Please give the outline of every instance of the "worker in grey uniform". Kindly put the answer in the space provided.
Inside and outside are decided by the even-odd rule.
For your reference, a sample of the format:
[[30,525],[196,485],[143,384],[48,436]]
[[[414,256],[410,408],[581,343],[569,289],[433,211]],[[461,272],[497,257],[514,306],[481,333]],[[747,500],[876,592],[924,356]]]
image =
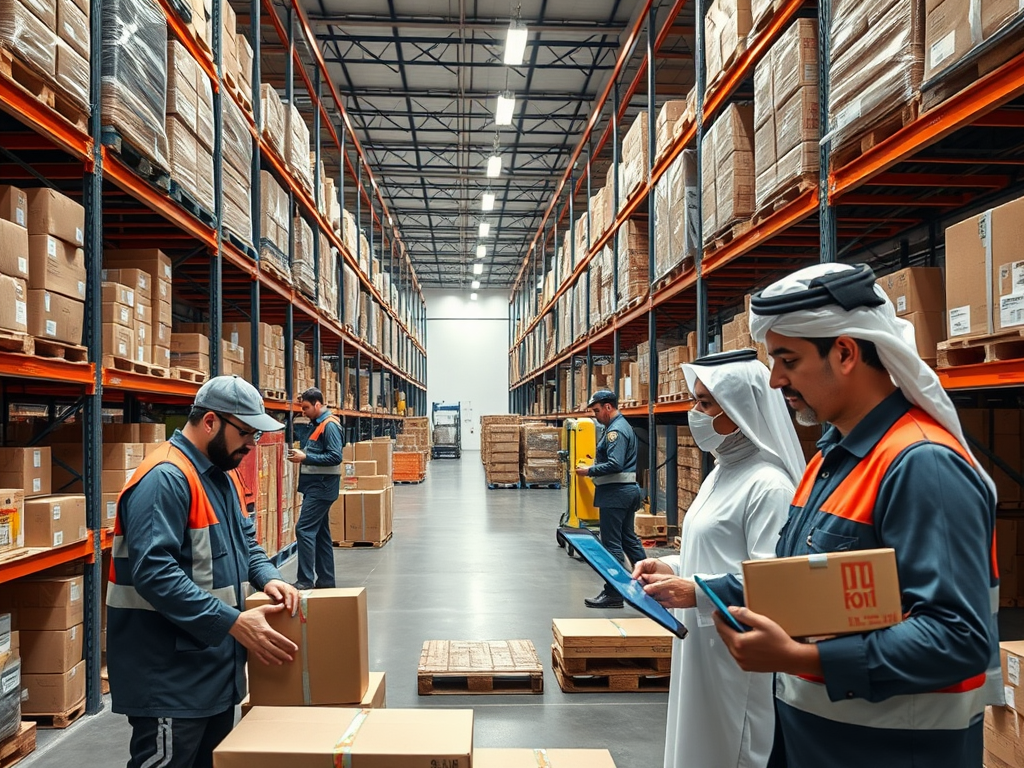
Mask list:
[[[592,395],[587,405],[594,417],[606,430],[597,446],[595,463],[589,466],[581,465],[576,468],[577,475],[593,478],[595,486],[595,504],[599,509],[599,520],[601,540],[607,550],[625,566],[627,556],[632,565],[646,558],[643,546],[634,529],[634,514],[642,506],[643,494],[636,481],[637,451],[637,439],[630,425],[618,410],[618,399],[614,391],[600,390]],[[606,583],[602,592],[595,598],[584,600],[587,606],[593,608],[623,608],[622,598],[612,586]]]

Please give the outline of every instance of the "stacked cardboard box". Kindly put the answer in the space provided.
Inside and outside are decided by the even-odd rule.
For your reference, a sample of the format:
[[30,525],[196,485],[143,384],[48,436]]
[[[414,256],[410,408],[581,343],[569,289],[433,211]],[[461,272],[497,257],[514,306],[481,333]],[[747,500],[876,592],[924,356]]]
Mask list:
[[916,342],[919,355],[931,364],[935,364],[938,343],[946,339],[945,298],[941,268],[915,267],[906,269],[881,277],[876,281],[891,300],[898,316],[914,325]]
[[695,358],[696,350],[682,344],[668,347],[658,352],[658,385],[657,390],[659,399],[674,400],[684,400],[691,399],[691,394],[688,389],[686,381],[683,375],[682,364],[690,362]]
[[0,331],[21,333],[27,332],[27,280],[29,276],[29,243],[27,226],[28,214],[27,197],[22,189],[11,186],[0,186]]
[[252,94],[253,88],[252,79],[254,63],[254,51],[246,36],[241,33],[235,33],[235,49],[238,65],[237,73],[238,79],[236,86],[239,93],[242,98],[244,108],[249,115],[253,115],[252,102]]
[[322,358],[319,363],[320,367],[320,389],[323,394],[325,405],[330,408],[334,409],[339,407],[341,402],[341,392],[340,379],[332,361]]
[[1024,765],[1024,724],[1022,720],[1024,708],[1024,689],[1021,678],[1022,659],[1024,659],[1024,641],[1005,641],[1000,643],[1000,658],[1005,706],[987,706],[984,721],[984,764],[990,768],[1017,768]]
[[682,264],[684,269],[693,264],[698,245],[697,226],[697,206],[698,198],[696,152],[692,150],[684,150],[673,162],[659,180],[654,190],[655,222],[655,242],[654,247],[655,269],[655,279],[660,279]]
[[519,458],[520,454],[519,427],[520,417],[512,415],[506,416],[481,416],[481,453],[488,484],[513,484],[519,482]]
[[677,431],[677,482],[678,494],[677,519],[681,527],[684,515],[696,497],[703,479],[702,470],[702,453],[694,441],[688,427],[679,427]]
[[[247,368],[255,361],[261,389],[283,391],[285,387],[284,362],[284,330],[282,326],[260,323],[258,329],[258,348],[254,350],[252,344],[252,328],[251,323],[225,322],[222,327],[224,339],[241,349],[243,360],[249,361]],[[247,373],[243,378],[249,378]]]
[[[187,23],[187,27],[191,30],[202,48],[207,51],[212,51],[212,28],[211,24],[212,8],[212,0],[183,0],[183,5],[187,8],[190,19]],[[183,18],[187,14],[182,14]]]
[[144,358],[144,362],[163,367],[171,367],[170,353],[172,320],[172,266],[169,257],[158,249],[142,249],[120,250],[109,249],[104,251],[103,260],[105,269],[119,271],[106,273],[127,281],[134,294],[135,310],[135,329],[142,329],[142,333],[137,335],[136,344],[148,347],[148,352],[137,353],[137,357]]
[[756,208],[761,210],[801,180],[816,184],[820,165],[819,138],[818,42],[816,21],[812,19],[798,19],[783,33],[755,69],[754,132],[754,157],[756,172]]
[[[101,101],[102,125],[113,127],[124,141],[160,168],[168,168],[165,112],[167,92],[167,20],[164,12],[157,0],[108,0],[102,4],[102,78]],[[133,34],[123,34],[126,29],[132,30]]]
[[707,84],[709,92],[740,53],[745,50],[748,35],[752,26],[752,17],[750,0],[713,0],[707,12],[704,22],[704,37],[706,49]]
[[659,540],[667,540],[668,530],[666,513],[650,514],[641,513],[637,512],[634,517],[634,531],[640,539]]
[[0,553],[6,552],[22,548],[24,544],[24,514],[25,492],[22,487],[16,488],[0,489]]
[[6,742],[19,733],[26,726],[21,721],[21,666],[20,633],[12,628],[12,616],[8,614],[0,614],[0,740]]
[[314,385],[314,373],[312,355],[312,351],[303,341],[293,340],[293,391],[298,395]]
[[[57,547],[84,540],[88,534],[86,523],[85,496],[73,495],[46,496],[27,499],[25,503],[24,530],[24,545],[30,547]],[[108,453],[104,446],[104,456]]]
[[328,317],[335,320],[339,319],[339,271],[338,266],[340,255],[337,249],[332,246],[329,239],[324,233],[320,233],[320,262],[318,306]]
[[641,111],[636,117],[623,139],[622,152],[620,199],[620,210],[624,207],[625,203],[639,186],[647,180],[650,166],[649,149],[649,132],[647,111]]
[[0,47],[15,54],[17,58],[37,74],[52,82],[55,76],[57,52],[56,15],[54,3],[34,3],[14,0],[0,5]]
[[153,317],[152,277],[149,273],[133,268],[111,268],[102,270],[104,354],[144,363],[153,363],[154,324]]
[[558,455],[561,445],[561,432],[560,428],[539,424],[523,424],[520,431],[521,476],[524,484],[548,484],[559,483],[563,480],[564,466]]
[[924,66],[924,4],[919,0],[898,0],[892,3],[880,3],[869,0],[852,0],[841,4],[834,9],[830,31],[829,104],[829,131],[832,135],[833,150],[845,147],[893,114],[897,114],[915,97],[922,81]]
[[213,179],[213,149],[214,139],[212,86],[208,76],[180,41],[172,40],[169,44],[167,54],[167,87],[166,124],[171,178],[199,203],[204,209],[212,214],[214,210]]
[[90,111],[89,85],[91,41],[90,26],[90,4],[81,0],[56,0],[56,34],[55,82],[60,92],[87,115]]
[[688,100],[667,100],[658,111],[656,122],[656,155],[659,159],[681,133],[686,123],[686,117],[692,118],[692,114],[688,108]]
[[52,456],[50,447],[37,446],[29,448],[9,447],[0,449],[0,487],[8,489],[23,489],[24,498],[30,498],[50,495],[52,486]]
[[225,228],[245,243],[253,246],[251,181],[253,153],[253,141],[248,122],[232,98],[224,98],[222,102],[223,127],[222,136],[222,155],[224,161],[222,165],[223,201],[222,215]]
[[[667,690],[671,667],[672,634],[649,618],[627,619],[571,619],[555,618],[552,622],[554,642],[552,646],[552,666],[562,691],[573,692],[581,690],[609,691]],[[600,681],[592,678],[608,678],[605,688],[599,685]]]
[[289,171],[312,196],[313,190],[312,175],[309,161],[310,151],[310,130],[298,108],[294,104],[284,105],[285,113],[285,161]]
[[260,171],[261,221],[260,227],[261,237],[260,249],[261,259],[269,261],[290,283],[291,277],[291,269],[287,260],[289,229],[289,211],[288,196],[272,174],[266,171]]
[[754,212],[754,111],[752,105],[734,103],[727,108],[704,136],[702,144],[703,157],[702,170],[702,200],[704,245],[708,244],[721,232],[736,222],[749,218]]
[[260,128],[262,136],[279,155],[283,158],[285,154],[285,108],[278,93],[271,84],[262,83],[260,91],[261,99],[261,123]]
[[[629,220],[618,231],[618,301],[621,306],[647,295],[650,286],[649,271],[649,240],[646,227],[633,220]],[[577,316],[584,317],[585,313],[581,311]]]
[[396,450],[427,451],[429,456],[430,441],[429,434],[429,419],[425,417],[407,417],[404,421],[401,434],[396,437]]
[[28,243],[27,332],[38,338],[78,345],[82,343],[86,273],[84,253],[84,208],[78,203],[48,187],[26,190]]
[[1024,262],[1021,258],[1020,245],[1024,236],[1024,198],[1020,198],[962,221],[946,230],[946,303],[949,337],[986,335],[1024,326]]
[[201,333],[172,333],[170,350],[171,362],[172,366],[199,372],[208,376],[210,372],[210,337]]
[[293,218],[293,228],[292,275],[295,286],[310,298],[315,295],[317,278],[315,272],[314,257],[313,230],[302,215]]

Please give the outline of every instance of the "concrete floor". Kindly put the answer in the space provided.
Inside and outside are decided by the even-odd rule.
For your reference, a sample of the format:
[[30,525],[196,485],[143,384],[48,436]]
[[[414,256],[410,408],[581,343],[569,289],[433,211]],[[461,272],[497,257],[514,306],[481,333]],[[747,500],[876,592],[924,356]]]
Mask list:
[[[472,708],[475,713],[475,745],[485,747],[608,747],[620,768],[650,768],[662,763],[667,694],[562,694],[550,669],[551,619],[555,617],[637,616],[631,609],[601,612],[585,608],[583,600],[600,592],[601,582],[585,563],[568,557],[555,543],[555,529],[564,503],[562,490],[487,490],[478,452],[465,452],[462,459],[431,461],[424,485],[395,487],[394,539],[381,549],[335,549],[339,586],[364,586],[368,589],[370,668],[386,672],[388,708]],[[523,638],[532,640],[546,669],[543,695],[417,696],[416,670],[423,641],[435,639],[481,640]],[[38,750],[21,764],[27,768],[64,768],[71,763],[98,768],[126,765],[129,729],[125,717],[110,713],[108,696],[104,713],[82,719],[64,731],[39,731]],[[284,568],[285,577],[294,579],[294,561]]]

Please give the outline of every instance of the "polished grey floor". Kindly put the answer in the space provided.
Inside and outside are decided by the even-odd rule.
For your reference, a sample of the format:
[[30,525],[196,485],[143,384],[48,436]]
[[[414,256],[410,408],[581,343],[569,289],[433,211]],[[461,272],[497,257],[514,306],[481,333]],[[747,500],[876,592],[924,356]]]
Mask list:
[[[650,768],[661,765],[666,712],[666,694],[563,694],[549,666],[552,618],[637,615],[629,611],[597,612],[584,607],[583,599],[600,591],[601,584],[589,567],[557,547],[554,533],[564,502],[563,490],[487,490],[478,452],[466,452],[461,460],[433,460],[424,485],[395,487],[394,539],[381,549],[335,549],[339,586],[364,586],[368,589],[371,669],[386,671],[388,708],[472,708],[475,713],[475,745],[485,747],[597,747],[610,749],[619,768]],[[546,669],[543,695],[449,696],[417,696],[416,667],[423,641],[436,639],[477,640],[532,639]],[[21,764],[27,767],[65,768],[69,763],[101,768],[126,765],[129,730],[125,718],[107,710],[83,719],[63,732],[41,732],[37,752]],[[294,578],[294,563],[284,568],[285,577]]]

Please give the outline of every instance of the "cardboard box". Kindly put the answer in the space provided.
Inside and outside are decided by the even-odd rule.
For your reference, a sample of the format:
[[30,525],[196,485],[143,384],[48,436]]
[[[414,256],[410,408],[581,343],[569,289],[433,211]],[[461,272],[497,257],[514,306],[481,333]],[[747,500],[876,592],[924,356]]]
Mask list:
[[172,280],[172,263],[169,257],[158,249],[105,249],[103,256],[104,266],[108,268],[136,268],[148,273],[152,278],[152,299],[157,300],[170,301],[170,294],[162,295],[159,284],[164,283],[169,286]]
[[617,768],[609,750],[603,749],[544,749],[474,748],[472,768],[535,768],[546,765],[561,768]]
[[[292,663],[276,665],[249,664],[250,700],[255,705],[321,705],[360,701],[366,692],[369,682],[366,590],[360,589],[321,589],[303,593],[300,615],[293,617],[285,612],[270,614],[267,618],[273,628],[293,641],[299,648]],[[270,600],[264,593],[257,593],[246,599],[246,609],[269,604]]]
[[[365,709],[378,709],[386,707],[386,676],[384,672],[378,672],[370,671],[368,688],[362,699],[358,702],[348,702],[335,706],[346,707],[357,707]],[[241,714],[243,718],[253,707],[248,695],[241,704]]]
[[23,673],[38,674],[62,674],[74,668],[83,658],[84,625],[80,624],[65,630],[35,631],[21,631],[20,637],[22,665]]
[[649,618],[609,619],[600,618],[582,619],[553,618],[552,623],[553,638],[563,658],[599,657],[637,658],[670,657],[672,652],[673,634]]
[[104,324],[115,323],[123,326],[130,327],[134,319],[134,309],[126,304],[118,302],[103,302],[101,316],[101,320]]
[[80,248],[84,244],[84,206],[48,186],[26,190],[28,209],[27,227],[30,235],[51,235]]
[[[391,477],[384,475],[375,475],[371,476],[357,476],[352,478],[346,478],[346,487],[355,490],[378,491],[388,490],[393,488],[393,482]],[[347,483],[349,479],[352,479],[352,484]],[[390,508],[390,496],[388,502]],[[390,532],[390,524],[388,527]]]
[[942,268],[933,267],[911,267],[879,278],[876,283],[886,294],[893,304],[898,316],[904,316],[919,312],[945,312],[945,291],[942,278]]
[[944,0],[927,10],[925,21],[925,38],[924,81],[929,80],[940,72],[961,60],[975,45],[972,33],[972,26],[969,10],[970,4],[961,0]]
[[111,355],[128,360],[134,359],[136,346],[136,339],[135,332],[132,328],[113,323],[102,323],[102,351],[104,355]]
[[22,686],[25,692],[22,702],[22,712],[28,714],[60,714],[72,709],[85,698],[85,662],[81,661],[68,671],[62,674],[22,674]]
[[25,280],[0,274],[0,329],[23,333],[27,332],[28,326],[28,293]]
[[88,58],[90,54],[90,35],[89,16],[72,0],[57,0],[57,23],[56,30],[61,39],[65,41],[74,51],[84,58]]
[[345,491],[345,541],[364,541],[383,542],[391,532],[391,490],[365,491]]
[[135,424],[137,435],[137,442],[146,443],[157,443],[164,442],[167,438],[167,425],[163,423],[151,423],[144,422]]
[[375,476],[378,474],[376,461],[370,460],[364,460],[360,461],[347,461],[342,465],[343,476],[348,477],[360,477]]
[[103,493],[101,497],[100,515],[101,519],[101,526],[104,528],[113,528],[116,519],[117,509],[117,500],[120,493]]
[[86,523],[86,504],[84,495],[62,495],[27,499],[25,503],[24,529],[25,533],[25,546],[34,547],[57,547],[83,540],[89,535]]
[[103,469],[101,472],[101,493],[108,494],[119,493],[134,475],[135,469]]
[[86,269],[83,249],[67,243],[53,236],[47,235],[29,235],[29,272],[28,285],[29,289],[48,290],[84,302],[86,290]]
[[15,489],[0,489],[0,553],[24,547],[24,489],[19,488]]
[[12,610],[16,628],[22,632],[29,630],[65,630],[83,623],[83,576],[69,576],[54,578],[29,578],[0,585],[0,605],[3,610]]
[[124,443],[105,442],[102,446],[102,468],[116,470],[135,469],[140,465],[145,457],[144,445],[140,442]]
[[172,353],[209,355],[210,351],[210,341],[209,337],[202,334],[194,333],[172,333],[170,347]]
[[84,302],[44,290],[29,290],[27,292],[27,330],[32,336],[43,339],[52,339],[56,341],[74,345],[81,345],[84,323]]
[[[111,303],[116,303],[129,306],[133,310],[132,315],[134,318],[135,294],[134,289],[128,286],[118,283],[106,281],[101,283],[101,299],[104,304]],[[104,270],[104,273],[109,273],[109,270]]]
[[745,604],[753,611],[770,617],[794,638],[863,632],[895,625],[903,617],[894,549],[873,549],[743,562]]
[[29,278],[29,236],[27,231],[24,227],[5,219],[0,219],[0,273],[13,277],[25,279]]
[[[0,185],[0,219],[17,224],[24,228],[27,227],[27,212],[28,206],[27,197],[22,189],[9,185]],[[27,236],[27,229],[25,235]]]
[[0,487],[24,489],[26,497],[49,495],[51,486],[51,449],[47,447],[33,447],[31,448],[0,448]]
[[364,441],[355,443],[355,461],[377,461],[377,473],[392,476],[393,472],[392,460],[393,442],[388,438],[382,441]]
[[62,39],[56,39],[55,77],[58,88],[63,91],[67,99],[83,109],[87,109],[89,104],[90,72],[89,60],[75,51],[69,43]]
[[153,297],[152,288],[152,279],[150,274],[140,269],[132,268],[111,268],[102,270],[102,281],[120,284],[133,290],[135,297],[140,297],[148,303],[151,303]]
[[915,330],[915,339],[918,353],[922,359],[934,363],[937,357],[937,344],[946,340],[946,316],[944,312],[937,311],[935,312],[915,312],[904,316],[903,319],[911,323]]
[[1006,641],[1000,643],[1000,657],[1003,681],[1005,702],[1007,707],[1019,713],[1024,709],[1024,686],[1022,686],[1021,674],[1022,662],[1024,662],[1024,641]]
[[[435,709],[374,709],[368,710],[322,707],[272,707],[254,706],[229,735],[214,749],[213,768],[278,768],[286,764],[289,768],[321,768],[340,757],[352,768],[428,768],[432,766],[458,768],[471,766],[473,735],[473,710]],[[340,736],[352,732],[352,739],[344,745],[339,745]]]
[[985,748],[984,765],[988,768],[1019,768],[1024,762],[1024,748],[1021,744],[1022,723],[1020,715],[1010,707],[994,706],[987,706],[984,719],[984,744]]

